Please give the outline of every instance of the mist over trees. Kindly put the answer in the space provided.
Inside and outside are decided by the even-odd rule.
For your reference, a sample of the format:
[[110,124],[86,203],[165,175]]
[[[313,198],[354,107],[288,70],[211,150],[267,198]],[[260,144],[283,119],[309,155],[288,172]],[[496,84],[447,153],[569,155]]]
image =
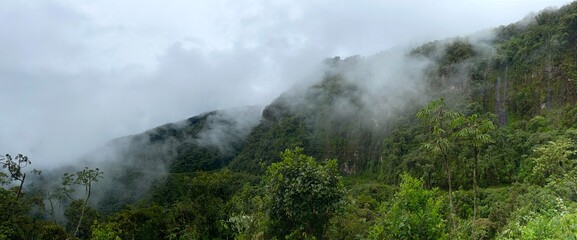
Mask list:
[[310,85],[293,87],[265,107],[249,107],[209,112],[175,123],[170,123],[139,134],[119,138],[87,155],[77,165],[46,171],[30,169],[34,160],[20,154],[0,158],[4,170],[0,174],[0,239],[466,239],[571,239],[577,234],[577,89],[577,2],[555,10],[545,10],[524,21],[471,35],[432,42],[410,49],[395,49],[368,56],[336,57],[325,59],[322,77]]

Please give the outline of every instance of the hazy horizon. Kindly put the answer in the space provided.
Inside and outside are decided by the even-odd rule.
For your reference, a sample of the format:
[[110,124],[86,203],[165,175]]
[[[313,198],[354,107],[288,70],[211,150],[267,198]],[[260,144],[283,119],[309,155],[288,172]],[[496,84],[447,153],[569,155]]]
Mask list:
[[395,47],[405,47],[450,37],[466,35],[518,21],[532,12],[537,12],[549,7],[559,7],[571,1],[508,0],[502,1],[407,1],[400,3],[389,3],[373,0],[351,2],[329,1],[276,1],[272,3],[263,0],[183,1],[160,2],[148,1],[97,1],[50,0],[46,1],[0,1],[0,50],[0,90],[0,107],[6,116],[0,120],[0,153],[29,155],[35,168],[54,166],[94,149],[115,137],[138,133],[168,122],[174,122],[208,111],[250,105],[265,105],[296,83],[310,79],[323,59],[335,56],[370,55]]

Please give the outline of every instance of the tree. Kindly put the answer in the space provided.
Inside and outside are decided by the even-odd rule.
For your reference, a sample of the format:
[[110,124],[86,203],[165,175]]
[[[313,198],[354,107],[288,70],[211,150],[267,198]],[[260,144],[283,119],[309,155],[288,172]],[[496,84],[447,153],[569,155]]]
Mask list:
[[193,238],[187,238],[180,236],[173,238],[169,230],[179,225],[170,222],[171,214],[167,212],[167,209],[154,204],[150,206],[130,206],[108,217],[107,223],[99,224],[93,227],[92,236],[97,237],[94,235],[101,235],[104,231],[108,234],[116,236],[111,236],[115,238],[118,236],[121,239],[179,239],[178,237],[182,237],[181,239],[198,239],[201,237]]
[[230,217],[226,221],[225,227],[233,231],[234,239],[240,240],[251,239],[262,239],[266,223],[266,212],[264,209],[263,193],[264,189],[258,186],[253,186],[247,183],[243,187],[243,188],[232,197],[230,199],[227,204],[231,211]]
[[510,229],[506,229],[505,234],[496,238],[505,240],[514,239],[538,240],[540,239],[575,239],[577,234],[577,230],[575,227],[577,224],[577,213],[565,212],[553,212],[549,213],[539,214],[535,216],[527,216],[528,221],[525,225],[519,224],[515,225]]
[[477,179],[478,165],[478,158],[480,149],[483,145],[493,142],[489,133],[495,129],[495,128],[491,121],[484,119],[480,120],[475,113],[469,117],[460,116],[453,121],[452,125],[461,129],[456,134],[458,139],[464,140],[470,147],[473,153],[474,164],[473,169],[473,178],[474,200],[473,220],[472,229],[472,239],[475,239],[475,224],[478,207]]
[[73,174],[65,173],[62,179],[62,183],[63,187],[61,189],[66,196],[72,200],[75,199],[69,194],[75,191],[75,187],[76,185],[84,187],[84,196],[83,200],[80,205],[81,209],[80,215],[74,231],[74,236],[77,236],[78,232],[80,228],[85,214],[86,206],[91,195],[92,183],[96,182],[102,177],[103,173],[98,168],[92,169],[85,167],[86,168]]
[[118,224],[114,223],[115,222],[101,224],[97,222],[92,226],[92,230],[91,239],[94,240],[121,240],[120,236],[119,235],[123,232],[122,231],[118,229]]
[[9,154],[6,154],[5,157],[1,158],[0,159],[3,168],[5,169],[7,168],[10,174],[10,178],[14,181],[19,181],[20,183],[19,187],[17,190],[16,200],[20,199],[22,189],[26,178],[26,174],[22,172],[22,168],[23,168],[31,164],[31,162],[28,157],[21,154],[16,155],[13,159]]
[[342,208],[344,199],[344,188],[338,173],[337,160],[328,160],[324,164],[316,162],[314,158],[303,154],[303,148],[296,148],[292,150],[286,150],[280,154],[282,161],[268,167],[264,181],[266,192],[271,193],[267,198],[265,205],[268,210],[268,233],[274,237],[283,238],[288,235],[299,238],[308,237],[322,238],[331,217]]
[[23,194],[17,199],[18,189],[15,191],[11,189],[5,189],[3,185],[10,184],[14,179],[4,172],[0,172],[0,239],[66,239],[66,234],[63,228],[55,224],[38,219],[34,214],[35,206],[41,207],[41,199],[31,194]]
[[448,192],[451,220],[453,224],[453,228],[456,229],[455,213],[452,196],[452,189],[451,172],[449,154],[449,148],[453,130],[451,124],[456,118],[460,117],[460,113],[449,111],[443,98],[438,99],[440,100],[430,102],[426,107],[422,109],[417,113],[417,117],[429,128],[428,134],[430,138],[429,142],[423,144],[424,148],[430,151],[434,154],[442,158],[447,179],[448,187]]
[[533,185],[531,185],[526,189],[526,193],[521,198],[525,201],[522,201],[520,207],[513,212],[507,224],[495,239],[509,240],[516,239],[575,239],[577,235],[577,215],[573,204],[569,201],[568,203],[560,197],[556,196],[555,192],[549,189]]
[[30,220],[27,215],[28,212],[31,208],[31,203],[30,199],[22,198],[22,191],[24,183],[26,179],[26,174],[21,170],[32,163],[27,156],[20,154],[16,155],[14,158],[7,153],[4,157],[0,157],[0,164],[2,164],[2,168],[8,170],[8,175],[4,172],[0,172],[0,185],[7,185],[16,180],[20,184],[16,187],[16,191],[7,190],[3,188],[0,188],[0,239],[22,239],[26,237],[29,232]]
[[384,216],[382,219],[378,220],[377,225],[373,226],[369,234],[369,239],[442,239],[447,236],[444,232],[445,226],[445,221],[442,216],[441,209],[441,199],[438,195],[438,189],[426,190],[423,186],[423,180],[411,177],[408,173],[401,174],[401,181],[398,192],[396,192],[390,204],[386,204],[381,207],[381,212]]
[[88,239],[92,234],[91,232],[93,223],[99,219],[99,213],[91,207],[85,205],[83,199],[79,199],[71,202],[68,208],[64,211],[64,215],[68,220],[65,226],[69,230],[74,229],[74,236],[83,239]]
[[531,177],[534,182],[542,186],[546,184],[554,188],[558,189],[562,187],[567,187],[571,190],[573,194],[577,196],[577,159],[576,155],[575,144],[571,139],[565,137],[561,137],[556,140],[547,143],[534,149],[536,156],[529,159],[534,163]]

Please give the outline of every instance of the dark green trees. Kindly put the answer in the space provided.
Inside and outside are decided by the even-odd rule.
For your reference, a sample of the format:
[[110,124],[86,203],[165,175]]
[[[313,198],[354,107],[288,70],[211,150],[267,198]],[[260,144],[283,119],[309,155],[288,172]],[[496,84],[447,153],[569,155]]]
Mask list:
[[[71,208],[80,208],[80,213],[74,214],[71,213],[68,217],[77,215],[79,219],[69,219],[69,221],[74,221],[76,223],[76,227],[74,229],[74,236],[78,236],[79,231],[82,225],[86,212],[88,201],[91,195],[92,189],[92,184],[102,178],[103,173],[98,168],[92,169],[85,167],[85,169],[76,172],[72,174],[65,173],[62,179],[63,188],[61,189],[67,197],[68,196],[71,200],[75,199],[69,194],[75,190],[74,186],[79,186],[84,188],[84,194],[83,199],[79,199],[73,202]],[[89,233],[85,233],[85,235],[89,235]]]
[[[28,229],[30,222],[26,214],[31,208],[30,200],[22,197],[22,189],[26,176],[25,172],[23,174],[22,168],[30,164],[30,160],[26,156],[19,154],[13,158],[7,153],[4,157],[0,157],[0,163],[4,169],[8,170],[7,174],[4,172],[0,171],[0,239],[22,239],[27,236]],[[18,186],[10,189],[5,189],[3,185],[8,185],[14,181],[19,182]]]
[[268,168],[264,179],[266,192],[270,194],[267,198],[265,205],[268,211],[267,233],[273,237],[283,238],[288,235],[298,238],[311,237],[322,238],[331,217],[341,208],[344,197],[344,188],[338,173],[337,160],[330,160],[324,163],[317,163],[314,158],[304,155],[302,147],[291,150],[286,150],[281,154],[282,162],[274,163]]
[[474,200],[473,220],[472,229],[472,238],[475,239],[475,225],[478,209],[477,172],[478,174],[478,161],[481,147],[493,141],[489,133],[495,129],[495,128],[491,121],[484,119],[480,119],[475,113],[469,117],[461,116],[454,120],[452,125],[460,129],[456,132],[456,139],[464,141],[469,146],[472,151],[474,164],[473,165],[473,178]]
[[6,154],[5,157],[1,158],[0,159],[3,168],[7,169],[10,174],[10,180],[15,181],[21,182],[17,190],[16,201],[21,197],[22,188],[26,178],[26,173],[22,172],[22,169],[32,163],[28,158],[28,157],[21,154],[16,155],[13,159],[10,154]]
[[479,155],[482,147],[493,141],[490,134],[495,128],[492,122],[486,119],[479,118],[477,113],[465,118],[460,112],[449,111],[443,98],[439,100],[430,102],[426,107],[418,112],[417,116],[427,127],[427,133],[429,140],[423,144],[423,147],[442,159],[447,179],[448,187],[449,206],[451,213],[451,220],[453,224],[453,228],[456,228],[455,214],[452,197],[452,185],[451,158],[450,154],[457,147],[457,143],[462,143],[470,149],[472,153],[473,165],[473,177],[474,203],[472,233],[473,239],[475,234],[475,223],[477,212],[477,179]]
[[442,158],[448,185],[448,192],[449,204],[451,215],[451,219],[454,228],[456,228],[455,215],[452,194],[452,181],[451,177],[452,175],[450,163],[450,158],[449,154],[451,145],[452,135],[452,130],[451,123],[461,114],[448,110],[445,102],[443,98],[439,100],[430,102],[427,106],[418,112],[417,116],[428,128],[429,141],[423,144],[424,148],[432,152],[433,154]]
[[[554,141],[551,141],[534,149],[535,156],[529,159],[533,163],[533,167],[530,181],[531,180],[538,185],[544,186],[548,184],[555,186],[568,185],[574,194],[577,195],[577,188],[575,185],[577,178],[577,160],[575,147],[575,143],[570,139],[566,137],[560,137]],[[568,184],[561,184],[563,183],[570,183]]]
[[371,230],[369,234],[369,239],[442,239],[446,238],[445,229],[445,223],[443,216],[440,197],[437,189],[428,190],[423,187],[423,181],[412,177],[406,173],[401,175],[402,182],[400,183],[399,190],[395,195],[391,202],[381,207],[381,213],[383,216]]

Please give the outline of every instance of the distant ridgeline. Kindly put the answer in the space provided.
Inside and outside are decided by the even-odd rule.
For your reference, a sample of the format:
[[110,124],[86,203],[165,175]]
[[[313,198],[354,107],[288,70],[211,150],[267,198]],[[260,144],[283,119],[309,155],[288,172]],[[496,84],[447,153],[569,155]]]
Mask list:
[[[444,96],[450,108],[467,115],[475,113],[488,117],[505,127],[525,125],[536,115],[546,116],[556,127],[570,127],[577,121],[577,4],[573,3],[558,10],[547,10],[520,22],[464,37],[432,42],[408,51],[393,50],[366,57],[355,56],[344,59],[337,57],[326,60],[325,77],[311,86],[294,88],[283,94],[261,112],[260,108],[239,109],[232,111],[218,111],[200,115],[179,123],[164,125],[141,134],[114,140],[110,145],[115,146],[114,155],[121,160],[121,167],[109,170],[112,181],[119,180],[129,189],[146,177],[145,172],[165,170],[171,173],[189,173],[227,168],[233,171],[260,174],[264,171],[263,166],[279,161],[279,153],[287,148],[303,147],[306,153],[318,159],[337,159],[341,173],[348,175],[365,175],[376,176],[388,183],[399,183],[398,175],[405,171],[424,177],[427,185],[445,186],[441,165],[422,158],[427,154],[420,154],[423,127],[415,116],[416,112],[431,100]],[[511,172],[519,171],[520,160],[516,160],[502,173],[481,172],[480,185],[487,186],[512,182]],[[484,167],[488,169],[499,165],[498,161],[523,152],[514,152],[508,156],[492,157],[494,162],[486,161]],[[467,180],[456,172],[455,183],[457,187],[471,184]]]
[[[366,58],[356,56],[342,60],[338,57],[327,61],[328,70],[320,83],[314,85],[304,92],[284,94],[265,109],[261,122],[249,136],[245,147],[231,163],[231,169],[254,172],[260,172],[259,162],[268,163],[278,161],[278,151],[295,146],[303,146],[307,153],[319,159],[338,158],[342,173],[351,174],[374,171],[376,165],[383,164],[397,169],[394,162],[383,162],[384,158],[408,153],[410,149],[397,149],[392,153],[390,146],[407,139],[392,139],[387,137],[393,130],[397,131],[404,126],[416,125],[415,112],[428,101],[443,96],[451,107],[466,114],[477,113],[492,113],[500,125],[505,126],[520,120],[528,120],[537,115],[546,115],[556,123],[567,127],[576,122],[577,80],[577,4],[573,3],[555,11],[544,11],[530,19],[469,36],[428,43],[414,49],[406,56],[400,57],[388,51]],[[391,83],[396,81],[410,85],[414,91],[401,88],[403,96],[394,95],[400,88]],[[394,68],[398,62],[415,66],[400,66],[401,70]],[[371,89],[376,87],[384,94],[372,94]],[[382,75],[379,71],[391,71],[397,74]],[[420,75],[410,71],[423,71]],[[398,78],[392,80],[386,77]]]
[[216,170],[226,166],[242,147],[244,139],[252,127],[258,123],[261,110],[258,106],[242,108],[205,113],[177,123],[171,123],[152,129],[141,134],[120,138],[112,141],[108,145],[116,156],[124,162],[136,162],[142,165],[154,165],[161,163],[170,172],[174,173]]
[[98,202],[99,209],[105,213],[117,211],[123,208],[125,204],[136,202],[146,196],[151,186],[166,180],[167,173],[173,174],[199,172],[216,170],[225,167],[240,151],[249,132],[259,121],[262,107],[246,107],[234,109],[215,111],[199,115],[180,122],[166,124],[139,134],[115,139],[94,153],[88,155],[84,160],[89,166],[97,163],[106,175],[101,184],[95,185],[95,191],[101,191],[102,198],[96,198],[92,201]]
[[[573,107],[577,99],[577,90],[575,82],[577,78],[577,5],[573,3],[555,11],[546,10],[533,17],[528,17],[521,22],[499,27],[489,32],[447,42],[435,42],[426,44],[413,50],[411,54],[415,56],[421,56],[431,59],[437,63],[428,70],[428,83],[443,95],[456,90],[472,104],[477,104],[473,110],[491,112],[497,115],[500,124],[504,125],[518,119],[527,119],[540,114],[554,114],[555,111]],[[562,119],[565,111],[556,111]]]
[[[517,23],[463,37],[431,42],[410,50],[393,49],[370,56],[334,57],[325,61],[322,77],[288,90],[266,107],[247,107],[209,112],[175,123],[166,124],[143,133],[116,139],[84,157],[77,165],[40,173],[35,170],[24,179],[18,164],[29,164],[27,158],[0,158],[12,175],[0,174],[0,217],[0,239],[68,239],[72,236],[84,239],[198,239],[270,239],[274,237],[296,239],[359,239],[367,236],[371,239],[465,239],[543,239],[556,232],[554,239],[566,239],[575,234],[577,191],[577,84],[577,1],[558,10],[546,10]],[[11,184],[20,182],[26,191]]]

